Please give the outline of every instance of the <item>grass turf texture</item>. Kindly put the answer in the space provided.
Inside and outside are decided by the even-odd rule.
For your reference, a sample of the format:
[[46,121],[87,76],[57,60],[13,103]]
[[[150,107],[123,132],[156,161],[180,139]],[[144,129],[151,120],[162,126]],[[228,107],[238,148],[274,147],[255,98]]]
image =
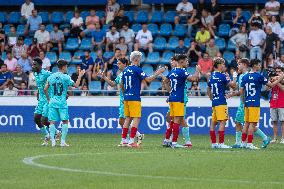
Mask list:
[[[147,135],[142,148],[138,149],[116,147],[120,140],[118,135],[104,135],[100,134],[84,135],[69,135],[68,141],[73,147],[63,149],[59,147],[53,148],[40,146],[40,135],[30,134],[0,134],[0,158],[1,162],[0,167],[1,172],[0,177],[0,188],[7,189],[45,189],[49,188],[72,189],[74,188],[79,189],[91,188],[108,189],[114,188],[123,189],[129,188],[133,189],[150,188],[156,189],[163,188],[196,188],[200,189],[215,188],[228,188],[232,189],[237,188],[259,188],[284,188],[284,162],[284,145],[277,144],[270,145],[267,149],[255,151],[240,149],[223,150],[219,149],[210,149],[209,136],[193,136],[192,139],[194,147],[191,149],[172,149],[160,147],[163,136],[159,135]],[[26,157],[36,156],[39,155],[49,155],[35,160],[33,162],[48,166],[52,166],[76,170],[79,172],[74,172],[48,169],[24,164],[22,160]],[[233,144],[234,140],[234,136],[226,136],[226,144]],[[260,146],[261,142],[257,139],[254,143]],[[131,177],[127,174],[135,174],[135,177]],[[68,154],[58,156],[53,154]]]

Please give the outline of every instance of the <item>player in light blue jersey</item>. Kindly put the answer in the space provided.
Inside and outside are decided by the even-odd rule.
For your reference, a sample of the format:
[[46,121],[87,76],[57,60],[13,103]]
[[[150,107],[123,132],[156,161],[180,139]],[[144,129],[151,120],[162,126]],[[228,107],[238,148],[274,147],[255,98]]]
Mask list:
[[[125,58],[120,58],[119,60],[118,58],[118,63],[117,63],[120,73],[116,78],[115,81],[110,80],[104,73],[100,73],[101,77],[111,86],[113,87],[118,86],[119,89],[120,87],[122,73],[124,69],[128,66],[128,60]],[[125,120],[124,111],[124,98],[122,90],[121,89],[119,90],[120,98],[119,115],[119,123],[121,127],[122,128],[124,124]],[[137,144],[141,145],[143,138],[144,140],[144,134],[142,134],[138,131],[136,132]],[[118,145],[121,146],[122,144]]]
[[69,120],[67,101],[67,94],[68,88],[73,86],[76,87],[80,86],[81,79],[85,73],[85,70],[81,70],[77,79],[76,83],[72,80],[70,76],[66,74],[67,72],[67,67],[68,63],[64,60],[58,60],[57,63],[59,70],[58,72],[51,75],[47,80],[44,90],[46,96],[49,103],[49,113],[48,117],[50,124],[50,137],[53,148],[56,144],[55,135],[56,130],[55,125],[55,121],[63,121],[62,128],[61,142],[60,147],[66,147],[70,146],[66,143],[66,138],[68,130],[68,118]]

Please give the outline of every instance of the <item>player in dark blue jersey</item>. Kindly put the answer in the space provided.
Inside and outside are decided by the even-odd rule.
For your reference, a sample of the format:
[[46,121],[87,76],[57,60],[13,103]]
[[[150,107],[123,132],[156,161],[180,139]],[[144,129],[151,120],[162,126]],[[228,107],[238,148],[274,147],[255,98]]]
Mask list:
[[[260,60],[256,59],[252,59],[250,63],[252,68],[250,72],[243,76],[240,92],[243,95],[245,111],[245,125],[242,131],[242,142],[243,144],[246,140],[247,137],[247,143],[246,148],[251,149],[260,149],[252,144],[253,138],[253,133],[255,132],[258,121],[259,123],[260,115],[260,106],[261,90],[263,85],[267,85],[267,86],[272,88],[284,79],[284,75],[282,74],[277,80],[272,83],[270,82],[262,75],[258,72],[261,70],[261,64]],[[267,140],[267,144],[264,144],[263,148],[264,147],[265,147],[269,144],[270,140]]]
[[[214,70],[211,75],[209,79],[207,91],[209,96],[210,100],[212,100],[212,119],[210,129],[210,135],[212,144],[212,148],[231,148],[231,147],[224,144],[225,128],[226,123],[228,119],[228,111],[225,93],[226,88],[229,87],[234,88],[236,87],[236,83],[237,73],[234,73],[234,77],[233,75],[234,80],[230,82],[230,77],[222,72],[223,72],[225,65],[225,60],[222,58],[216,58],[212,61],[214,61]],[[216,143],[216,136],[215,129],[218,123],[220,123],[219,129],[218,134],[219,132],[219,144]]]
[[[151,82],[155,79],[162,73],[167,69],[164,67],[157,70],[153,76],[147,76],[139,66],[142,58],[142,53],[138,51],[133,51],[130,56],[131,65],[126,68],[122,73],[121,82],[121,89],[123,90],[124,100],[124,114],[126,118],[123,126],[122,137],[122,144],[125,146],[134,147],[138,147],[134,140],[141,117],[141,99],[140,95],[141,91],[141,83],[144,79],[147,82]],[[129,127],[132,122],[132,126],[129,141],[126,139]]]

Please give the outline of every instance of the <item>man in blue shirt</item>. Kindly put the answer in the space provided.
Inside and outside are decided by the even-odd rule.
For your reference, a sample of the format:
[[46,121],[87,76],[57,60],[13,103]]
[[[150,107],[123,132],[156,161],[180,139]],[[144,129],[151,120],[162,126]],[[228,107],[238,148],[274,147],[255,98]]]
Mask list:
[[[225,75],[223,72],[225,65],[225,60],[222,58],[217,58],[213,60],[214,71],[209,79],[207,91],[209,97],[212,102],[212,119],[210,129],[210,135],[212,144],[212,148],[231,148],[231,147],[224,144],[225,128],[226,123],[228,119],[228,109],[226,100],[225,91],[227,87],[235,88],[236,87],[236,83],[237,73],[234,73],[233,77],[233,81],[230,81],[230,78],[227,72]],[[216,143],[216,136],[215,129],[218,123],[220,123],[219,129],[218,134],[219,132],[219,144]]]
[[88,85],[91,81],[92,77],[92,73],[94,62],[93,58],[90,55],[90,50],[86,50],[82,56],[78,57],[73,57],[76,59],[80,59],[81,61],[81,70],[85,70],[85,76],[86,76],[88,80]]
[[246,23],[246,21],[243,15],[242,14],[242,10],[239,6],[236,10],[236,13],[234,14],[232,14],[232,21],[233,25],[230,31],[230,32],[229,36],[233,36],[234,35],[238,32],[240,27],[244,24]]
[[[147,82],[152,82],[159,75],[164,72],[167,68],[159,68],[155,73],[155,74],[151,76],[147,76],[139,66],[141,62],[142,57],[142,53],[138,51],[133,51],[130,56],[131,65],[126,68],[122,73],[121,82],[121,89],[123,90],[124,100],[124,114],[126,118],[123,126],[122,139],[122,144],[126,146],[132,147],[136,147],[140,146],[134,142],[134,137],[136,136],[137,130],[141,117],[141,99],[140,95],[141,91],[141,84],[144,79]],[[132,125],[129,142],[126,139],[130,124]]]
[[32,12],[32,14],[28,19],[27,21],[25,34],[27,35],[29,34],[33,34],[38,30],[39,30],[40,25],[42,24],[42,20],[41,16],[38,15],[37,10],[34,9]]
[[93,31],[91,35],[92,35],[92,44],[99,49],[102,49],[103,46],[105,42],[106,31],[105,33],[102,29],[101,31],[100,24],[98,23],[96,23],[96,27],[95,31]]
[[183,39],[179,39],[179,45],[175,50],[175,54],[187,54],[188,50],[188,48],[184,46],[184,40]]
[[10,81],[12,78],[12,74],[8,71],[7,66],[8,65],[4,64],[1,66],[0,75],[0,90],[4,90],[9,80]]
[[[271,88],[278,84],[280,82],[284,79],[284,75],[279,76],[277,80],[272,83],[270,82],[262,75],[258,72],[261,70],[261,64],[260,60],[256,59],[252,59],[250,62],[252,68],[250,72],[243,76],[243,78],[241,84],[240,94],[243,95],[245,111],[245,124],[242,131],[242,143],[245,143],[247,137],[247,143],[246,148],[251,149],[260,149],[252,144],[253,138],[253,133],[255,132],[258,121],[259,123],[260,115],[260,106],[261,90],[263,85],[265,85]],[[268,145],[270,141],[269,141],[267,145],[266,146]]]

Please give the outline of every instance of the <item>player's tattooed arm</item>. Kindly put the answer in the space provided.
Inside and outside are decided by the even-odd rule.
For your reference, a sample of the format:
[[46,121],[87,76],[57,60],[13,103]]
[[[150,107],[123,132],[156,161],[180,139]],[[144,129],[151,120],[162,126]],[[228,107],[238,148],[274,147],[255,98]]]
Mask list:
[[145,81],[149,83],[153,81],[154,80],[168,68],[166,67],[162,67],[158,69],[153,75],[146,78],[145,77]]
[[116,85],[116,83],[108,78],[103,72],[99,72],[98,75],[99,76],[103,77],[101,78],[104,79],[111,87],[115,87]]
[[76,82],[74,85],[74,87],[78,88],[80,86],[81,80],[85,73],[85,70],[80,70],[77,81]]
[[279,75],[278,79],[273,82],[269,82],[266,84],[267,86],[272,88],[278,84],[278,83],[282,82],[284,78],[284,74],[280,74],[282,75]]
[[50,98],[48,92],[49,87],[49,83],[47,80],[45,87],[44,88],[44,92],[46,96],[48,103],[50,100]]
[[188,76],[187,80],[191,81],[191,82],[195,81],[199,81],[199,80],[201,76],[201,68],[198,64],[196,67],[196,72],[192,75]]
[[171,91],[170,82],[170,80],[166,77],[165,77],[162,82],[163,82],[164,85],[166,90],[169,92]]

